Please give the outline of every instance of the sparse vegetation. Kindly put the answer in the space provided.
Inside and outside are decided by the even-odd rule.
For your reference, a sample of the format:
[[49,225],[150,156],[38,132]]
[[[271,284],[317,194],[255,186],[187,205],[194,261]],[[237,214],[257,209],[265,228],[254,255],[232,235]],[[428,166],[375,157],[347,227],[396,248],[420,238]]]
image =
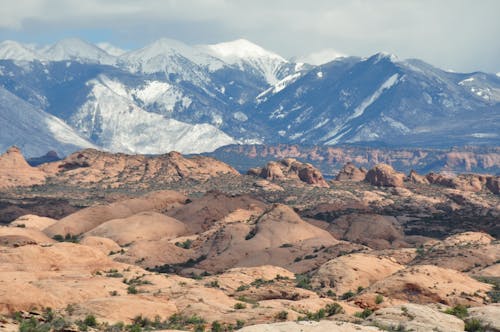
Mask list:
[[214,281],[210,281],[210,282],[205,284],[206,287],[216,288],[220,288],[220,286],[218,280],[212,280]]
[[377,305],[383,303],[384,299],[384,297],[382,295],[378,294],[377,294],[375,298],[375,302]]
[[119,271],[115,269],[111,269],[111,270],[104,272],[106,273],[106,277],[118,278],[122,278],[123,276],[123,274],[118,272]]
[[500,301],[500,277],[477,277],[477,280],[486,283],[492,284],[493,286],[492,290],[488,291],[487,293],[492,303],[499,303]]
[[60,242],[64,242],[79,243],[80,239],[81,238],[77,235],[75,235],[68,233],[64,236],[59,234],[54,235],[52,238],[53,239],[56,241]]

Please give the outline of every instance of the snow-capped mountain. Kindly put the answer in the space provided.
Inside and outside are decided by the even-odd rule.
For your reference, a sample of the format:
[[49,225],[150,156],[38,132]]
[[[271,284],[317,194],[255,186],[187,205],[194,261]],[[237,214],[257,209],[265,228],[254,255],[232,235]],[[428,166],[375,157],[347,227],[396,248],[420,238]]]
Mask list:
[[221,59],[224,63],[237,66],[241,71],[253,70],[262,75],[266,82],[272,85],[277,83],[282,77],[279,70],[289,62],[277,54],[266,50],[259,46],[244,39],[237,39],[239,40],[209,45],[201,45],[200,48],[205,50],[215,57]]
[[19,147],[27,157],[41,156],[51,150],[55,151],[60,155],[66,155],[78,149],[87,148],[97,148],[97,146],[80,136],[76,131],[61,120],[37,108],[4,89],[0,87],[0,121],[1,125],[0,136],[0,151],[4,151],[10,146],[15,145]]
[[[351,143],[357,144],[441,147],[466,144],[500,144],[500,79],[498,75],[478,72],[466,74],[444,71],[418,60],[401,60],[392,54],[380,53],[367,58],[335,56],[334,61],[319,65],[293,62],[243,39],[219,44],[191,46],[171,39],[161,39],[140,49],[124,52],[110,44],[95,45],[76,39],[66,39],[52,45],[40,47],[9,41],[0,43],[0,88],[4,96],[1,144],[24,145],[33,154],[47,145],[62,154],[89,144],[114,151],[133,153],[163,153],[174,149],[184,153],[208,152],[229,143],[297,143],[305,145]],[[30,117],[36,120],[35,130],[28,131]],[[14,140],[7,137],[17,130],[26,134],[14,135]],[[39,114],[26,117],[22,114]],[[72,137],[66,141],[60,137]]]
[[209,79],[206,74],[205,68],[214,71],[223,67],[224,63],[218,59],[207,54],[193,47],[172,39],[162,38],[140,49],[128,52],[122,55],[119,60],[121,65],[133,72],[140,72],[148,74],[165,72],[163,73],[178,75],[183,79],[194,80],[198,83],[205,82]]
[[39,60],[43,58],[32,49],[22,44],[15,41],[7,40],[0,43],[0,59],[3,59],[19,61],[30,61]]
[[122,55],[127,52],[127,51],[110,43],[106,42],[99,42],[101,43],[97,43],[96,46],[103,50],[110,55],[117,57]]
[[40,49],[41,56],[50,61],[54,61],[73,60],[71,61],[105,64],[111,65],[115,63],[116,59],[105,51],[94,45],[77,38],[68,38],[59,41],[52,45]]
[[446,146],[479,142],[478,137],[484,142],[500,142],[500,103],[499,96],[500,80],[496,76],[482,73],[464,74],[446,72],[418,60],[399,60],[393,55],[380,53],[366,59],[352,58],[340,59],[315,68],[279,92],[258,103],[253,112],[248,112],[270,127],[266,141],[312,144],[365,143],[389,145],[403,145]]
[[119,82],[111,80],[107,76],[102,75],[97,78],[86,83],[91,89],[86,101],[69,119],[69,123],[86,137],[109,150],[116,152],[158,154],[173,150],[183,151],[185,153],[197,153],[211,151],[221,146],[237,143],[236,141],[215,127],[209,124],[200,124],[192,125],[172,119],[165,118],[163,115],[146,111],[136,105],[133,101],[133,97],[141,96],[146,99],[154,95],[158,90],[150,85],[142,90],[131,91]]

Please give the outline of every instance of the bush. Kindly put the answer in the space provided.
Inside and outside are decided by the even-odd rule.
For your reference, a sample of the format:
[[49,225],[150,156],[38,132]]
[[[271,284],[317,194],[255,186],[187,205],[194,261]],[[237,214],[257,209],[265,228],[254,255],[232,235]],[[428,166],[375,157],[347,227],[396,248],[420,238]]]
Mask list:
[[224,331],[222,329],[222,325],[217,321],[213,321],[211,325],[211,332],[220,332]]
[[484,332],[489,331],[489,327],[488,326],[483,324],[481,320],[473,318],[474,319],[472,319],[465,321],[465,326],[464,330],[470,332]]
[[305,289],[310,290],[312,289],[312,285],[309,283],[311,282],[309,277],[306,275],[297,274],[296,277],[296,287]]
[[367,308],[366,308],[361,312],[356,312],[355,315],[356,317],[364,319],[371,315],[374,312],[371,309]]
[[445,310],[445,313],[456,316],[457,317],[463,320],[465,318],[468,316],[468,310],[466,306],[458,304],[452,308],[447,308],[449,309]]
[[337,303],[332,303],[334,304],[327,304],[325,308],[326,315],[329,317],[334,315],[344,313],[344,309]]
[[383,296],[379,294],[375,297],[375,302],[377,305],[382,303],[384,300]]
[[95,316],[93,315],[87,315],[83,321],[83,325],[84,324],[89,327],[93,327],[97,326],[97,321]]
[[218,280],[213,280],[215,281],[212,281],[208,283],[205,284],[206,287],[216,288],[220,288],[220,286],[218,282]]
[[183,242],[176,242],[175,245],[181,248],[186,249],[190,249],[192,244],[192,240],[188,239]]
[[288,312],[283,310],[283,311],[278,312],[275,316],[276,319],[279,320],[287,320],[288,316]]
[[244,327],[245,322],[242,320],[237,320],[236,323],[236,327],[234,328],[239,329],[240,329]]
[[342,300],[346,300],[351,298],[355,296],[355,293],[350,290],[349,291],[343,294],[342,294],[341,298]]
[[134,285],[130,285],[129,287],[128,285],[127,292],[129,294],[137,294],[138,292],[138,291]]
[[246,308],[246,304],[242,303],[243,302],[239,302],[234,305],[234,309],[239,310],[244,309]]

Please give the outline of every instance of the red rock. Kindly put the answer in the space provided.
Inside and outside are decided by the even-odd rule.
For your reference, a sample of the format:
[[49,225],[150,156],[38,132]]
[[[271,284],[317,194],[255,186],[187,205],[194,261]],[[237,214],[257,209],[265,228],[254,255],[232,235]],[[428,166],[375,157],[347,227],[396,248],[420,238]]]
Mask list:
[[311,164],[300,162],[292,158],[287,158],[277,162],[272,161],[262,168],[252,168],[246,173],[249,175],[256,175],[268,180],[298,180],[319,187],[329,187],[321,172]]
[[336,178],[337,181],[355,181],[357,182],[362,181],[365,179],[367,171],[363,168],[359,168],[354,165],[353,163],[349,162],[342,167],[342,169],[338,174]]
[[397,187],[403,187],[404,185],[403,183],[405,176],[404,174],[397,172],[390,166],[386,164],[378,164],[373,168],[369,170],[366,176],[365,180],[371,184],[376,186]]

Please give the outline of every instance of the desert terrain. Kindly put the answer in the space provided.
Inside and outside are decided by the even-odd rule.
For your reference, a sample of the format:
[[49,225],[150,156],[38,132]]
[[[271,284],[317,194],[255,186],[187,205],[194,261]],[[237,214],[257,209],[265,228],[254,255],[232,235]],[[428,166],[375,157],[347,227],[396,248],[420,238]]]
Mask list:
[[346,163],[333,179],[327,179],[317,167],[291,158],[276,159],[241,173],[229,165],[212,158],[202,156],[186,157],[174,152],[158,156],[115,154],[89,149],[77,152],[63,159],[32,167],[25,160],[20,149],[13,147],[0,156],[0,331],[234,331],[500,331],[500,179],[499,175],[399,172],[383,162],[368,169],[354,161]]

